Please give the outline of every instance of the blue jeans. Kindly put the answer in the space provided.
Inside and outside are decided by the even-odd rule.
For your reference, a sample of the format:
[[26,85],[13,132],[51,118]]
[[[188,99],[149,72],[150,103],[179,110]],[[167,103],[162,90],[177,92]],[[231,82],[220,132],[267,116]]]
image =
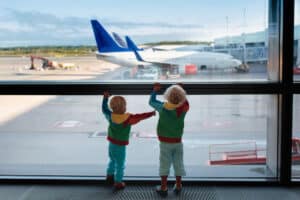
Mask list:
[[124,174],[125,165],[126,151],[126,146],[117,145],[110,142],[109,143],[109,161],[107,171],[107,175],[114,175],[114,181],[117,182],[122,182]]

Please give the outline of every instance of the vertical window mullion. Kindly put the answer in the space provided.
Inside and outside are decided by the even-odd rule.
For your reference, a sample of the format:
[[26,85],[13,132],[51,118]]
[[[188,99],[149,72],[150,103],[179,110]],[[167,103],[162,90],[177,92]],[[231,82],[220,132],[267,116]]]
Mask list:
[[293,81],[293,73],[292,69],[293,63],[293,45],[294,23],[294,0],[281,0],[281,8],[280,45],[280,52],[281,82],[283,87],[280,104],[281,112],[279,112],[280,125],[279,128],[279,156],[280,178],[280,183],[287,186],[291,181],[291,153],[292,133],[293,95],[292,91]]

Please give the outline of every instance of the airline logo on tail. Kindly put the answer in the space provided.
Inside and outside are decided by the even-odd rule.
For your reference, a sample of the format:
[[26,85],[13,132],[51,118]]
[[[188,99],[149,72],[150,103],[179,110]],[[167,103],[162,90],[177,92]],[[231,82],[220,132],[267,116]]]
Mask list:
[[121,47],[127,48],[128,47],[124,40],[116,33],[114,32],[112,32],[112,34],[114,38]]
[[135,43],[131,40],[129,36],[125,37],[126,41],[126,45],[125,43],[119,35],[115,33],[113,33],[114,40],[111,36],[97,20],[91,20],[91,23],[96,41],[98,50],[101,53],[125,52],[132,52],[136,55],[135,56],[138,61],[144,61],[137,51],[139,51],[144,50],[138,48]]

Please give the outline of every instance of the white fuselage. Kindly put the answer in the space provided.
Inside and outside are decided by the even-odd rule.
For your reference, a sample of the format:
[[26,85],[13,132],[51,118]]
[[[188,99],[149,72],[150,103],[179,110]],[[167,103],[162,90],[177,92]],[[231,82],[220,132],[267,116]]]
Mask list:
[[132,67],[139,65],[153,65],[153,63],[164,63],[179,66],[179,72],[184,71],[184,66],[191,64],[196,65],[198,69],[228,69],[232,68],[233,69],[239,67],[242,63],[240,60],[234,59],[231,55],[220,53],[208,52],[186,51],[158,51],[150,49],[146,49],[148,50],[138,51],[138,52],[144,61],[138,61],[134,53],[135,52],[124,52],[102,53],[97,53],[97,58],[116,64],[123,66]]

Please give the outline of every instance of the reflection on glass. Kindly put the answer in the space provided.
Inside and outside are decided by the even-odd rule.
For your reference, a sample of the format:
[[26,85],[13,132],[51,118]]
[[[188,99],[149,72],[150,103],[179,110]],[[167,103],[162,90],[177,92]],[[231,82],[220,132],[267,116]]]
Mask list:
[[[72,12],[68,11],[69,5],[57,0],[53,0],[51,4],[47,3],[47,6],[38,2],[26,5],[33,9],[29,11],[23,11],[23,5],[7,1],[0,10],[1,16],[6,21],[0,25],[1,32],[0,41],[0,80],[29,80],[98,81],[152,81],[156,80],[205,82],[210,81],[267,81],[268,41],[268,12],[268,0],[261,1],[257,0],[249,5],[249,0],[234,0],[230,3],[226,2],[218,2],[218,6],[207,0],[187,3],[179,0],[168,2],[158,2],[150,5],[144,2],[139,2],[132,5],[121,2],[101,3],[101,6],[95,6],[94,2],[87,1],[73,5]],[[91,21],[91,13],[102,13],[95,16],[95,20]],[[127,7],[121,12],[114,6]],[[61,13],[56,9],[59,3]],[[14,8],[12,11],[2,8]],[[57,16],[57,12],[64,15]],[[142,9],[144,14],[139,14]]]
[[299,180],[300,176],[300,170],[299,166],[300,160],[300,128],[299,123],[296,122],[300,119],[300,106],[299,102],[300,98],[300,95],[294,95],[293,114],[293,125],[292,152],[292,178]]
[[[1,96],[0,137],[0,156],[7,158],[0,161],[0,175],[80,176],[91,176],[96,177],[105,176],[107,161],[107,123],[101,111],[101,97],[97,96]],[[255,178],[276,177],[276,171],[271,172],[266,158],[275,159],[276,155],[268,154],[267,148],[272,146],[267,139],[268,129],[277,129],[276,124],[269,124],[272,112],[268,108],[270,95],[232,95],[194,96],[190,95],[188,98],[190,102],[190,110],[186,117],[183,140],[184,146],[184,160],[188,178]],[[159,143],[156,136],[156,126],[158,117],[156,116],[133,126],[129,145],[127,151],[126,177],[158,177]],[[126,96],[128,104],[127,111],[134,113],[150,111],[153,109],[148,105],[148,96]],[[274,118],[278,118],[275,112]]]
[[295,22],[294,31],[294,66],[293,64],[294,79],[295,81],[299,81],[300,79],[300,13],[299,15],[300,9],[300,4],[299,0],[295,0],[295,11],[294,24]]

